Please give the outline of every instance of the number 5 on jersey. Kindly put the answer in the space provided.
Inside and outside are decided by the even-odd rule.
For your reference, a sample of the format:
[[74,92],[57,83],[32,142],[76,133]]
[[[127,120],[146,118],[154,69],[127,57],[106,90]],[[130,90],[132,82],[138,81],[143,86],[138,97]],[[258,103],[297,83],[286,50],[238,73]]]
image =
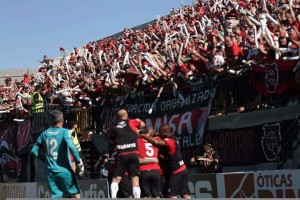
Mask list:
[[146,153],[147,156],[149,157],[153,157],[154,155],[154,151],[153,147],[151,143],[145,143]]

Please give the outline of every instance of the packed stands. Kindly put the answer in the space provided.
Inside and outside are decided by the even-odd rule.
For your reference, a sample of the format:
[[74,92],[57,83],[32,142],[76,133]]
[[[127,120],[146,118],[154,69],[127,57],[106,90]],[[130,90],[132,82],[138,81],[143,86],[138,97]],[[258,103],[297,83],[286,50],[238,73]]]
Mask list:
[[[61,46],[61,57],[55,60],[45,55],[42,61],[37,74],[30,75],[25,73],[23,81],[14,81],[8,76],[5,80],[5,84],[1,92],[1,113],[15,112],[28,113],[31,109],[34,90],[39,87],[42,100],[49,106],[61,106],[71,108],[90,107],[94,105],[101,105],[118,102],[122,104],[128,97],[143,91],[150,91],[160,97],[161,92],[167,88],[173,88],[175,98],[178,94],[177,89],[181,87],[212,81],[229,77],[252,73],[250,80],[256,92],[266,95],[279,94],[294,86],[295,75],[299,78],[299,72],[297,63],[299,52],[299,1],[270,1],[240,1],[199,1],[193,5],[184,5],[178,10],[172,9],[169,15],[162,17],[158,16],[154,23],[143,29],[131,29],[125,28],[119,37],[114,40],[110,37],[89,43],[81,48],[75,48],[69,53]],[[285,73],[284,78],[277,79],[279,73]],[[263,73],[267,70],[269,75],[265,78]]]

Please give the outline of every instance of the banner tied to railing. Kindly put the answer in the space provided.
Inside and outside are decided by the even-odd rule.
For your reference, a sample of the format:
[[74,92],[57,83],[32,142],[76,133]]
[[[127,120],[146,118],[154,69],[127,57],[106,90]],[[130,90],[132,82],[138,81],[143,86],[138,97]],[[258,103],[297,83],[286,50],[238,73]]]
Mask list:
[[[203,136],[206,123],[209,116],[212,101],[216,92],[216,87],[192,92],[183,96],[179,94],[177,98],[172,95],[168,96],[162,100],[157,101],[155,106],[151,106],[152,102],[146,99],[146,103],[140,104],[128,104],[124,107],[128,112],[130,118],[138,118],[144,120],[147,126],[152,126],[158,133],[160,125],[169,125],[171,128],[173,136],[176,137],[179,142],[185,162],[188,162],[191,156],[199,152],[199,148],[203,143]],[[149,109],[153,107],[153,112],[149,115]]]
[[260,125],[244,127],[243,128],[214,130],[207,131],[204,137],[204,141],[213,144],[215,150],[219,152],[222,162],[223,166],[243,166],[271,162],[276,162],[277,154],[281,147],[278,145],[285,133],[289,127],[293,120],[287,120],[283,121],[278,121],[260,124]]
[[293,73],[293,70],[298,61],[299,60],[272,60],[262,65],[253,65],[252,82],[256,91],[261,94],[266,96],[274,94],[280,94],[287,90],[292,88],[296,86],[295,83],[295,77]]
[[30,129],[31,123],[29,119],[27,121],[19,123],[12,122],[10,123],[3,123],[0,127],[0,165],[1,169],[0,178],[5,182],[9,182],[20,181],[20,177],[27,177],[26,171],[22,170],[27,168],[24,166],[22,169],[22,164],[25,165],[26,161],[23,164],[22,162],[21,155],[28,154],[29,150],[29,145],[31,138]]
[[[149,118],[158,117],[162,117],[165,113],[170,114],[175,114],[193,110],[194,108],[207,107],[211,102],[215,95],[216,91],[216,86],[211,88],[205,89],[197,91],[191,91],[190,93],[184,94],[178,93],[178,95],[174,97],[173,93],[168,93],[167,97],[161,99],[157,99],[153,100],[153,98],[145,99],[143,103],[137,103],[133,104],[129,103],[123,107],[128,111],[130,117]],[[151,108],[153,112],[149,112]]]

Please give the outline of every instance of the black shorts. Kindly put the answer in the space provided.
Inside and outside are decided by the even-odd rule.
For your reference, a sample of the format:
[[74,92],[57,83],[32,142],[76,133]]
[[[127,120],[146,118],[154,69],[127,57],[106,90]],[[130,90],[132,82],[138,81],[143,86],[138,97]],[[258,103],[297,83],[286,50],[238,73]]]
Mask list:
[[188,186],[187,169],[184,170],[184,171],[174,174],[172,174],[170,175],[169,184],[168,196],[176,196],[184,194],[188,194],[189,192]]
[[128,172],[129,177],[139,176],[140,175],[139,166],[139,158],[138,154],[132,153],[134,154],[121,155],[123,156],[118,157],[116,167],[114,174],[114,177],[120,176],[118,177],[123,177],[126,171]]
[[127,176],[125,174],[122,178],[120,183],[119,184],[119,189],[117,194],[117,198],[127,198],[132,197],[132,186],[130,178]]
[[161,195],[161,199],[163,197],[167,198],[167,191],[168,189],[166,184],[166,180],[164,175],[160,175],[160,185]]
[[142,196],[145,197],[150,197],[155,198],[160,196],[160,178],[159,171],[157,170],[147,170],[141,172],[141,186]]

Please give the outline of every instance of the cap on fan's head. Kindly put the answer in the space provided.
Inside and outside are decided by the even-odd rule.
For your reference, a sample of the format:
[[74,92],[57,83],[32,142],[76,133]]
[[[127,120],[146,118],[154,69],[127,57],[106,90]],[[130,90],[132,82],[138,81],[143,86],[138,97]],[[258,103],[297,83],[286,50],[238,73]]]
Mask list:
[[203,146],[204,148],[207,147],[213,148],[212,144],[208,143],[205,143]]
[[280,37],[283,38],[287,37],[287,33],[285,31],[281,31],[280,33]]
[[237,19],[237,13],[234,9],[230,11],[226,14],[225,18],[228,19],[233,18]]
[[37,84],[35,87],[35,89],[41,89],[42,87],[42,85],[41,84]]

